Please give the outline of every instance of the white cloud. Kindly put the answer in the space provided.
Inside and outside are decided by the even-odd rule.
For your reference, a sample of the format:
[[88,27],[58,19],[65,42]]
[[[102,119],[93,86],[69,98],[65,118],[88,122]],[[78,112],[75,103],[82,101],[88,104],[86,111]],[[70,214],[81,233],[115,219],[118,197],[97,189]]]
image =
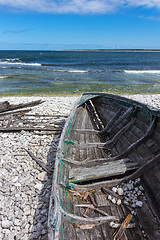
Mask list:
[[126,6],[129,7],[140,7],[151,8],[155,7],[160,9],[160,1],[158,0],[0,0],[0,6],[6,6],[10,8],[15,9],[27,11],[29,10],[37,12],[48,13],[73,13],[77,14],[100,13],[98,14],[105,13],[115,11],[119,8],[122,8]]
[[2,33],[6,34],[10,33],[15,34],[22,34],[20,33],[28,32],[30,30],[28,29],[23,29],[19,30],[8,30]]
[[142,18],[155,21],[160,21],[160,17],[150,16],[149,16],[142,15],[138,17],[141,18]]
[[156,8],[160,8],[160,1],[158,0],[126,0],[126,1],[129,6],[140,7],[151,8],[155,7]]

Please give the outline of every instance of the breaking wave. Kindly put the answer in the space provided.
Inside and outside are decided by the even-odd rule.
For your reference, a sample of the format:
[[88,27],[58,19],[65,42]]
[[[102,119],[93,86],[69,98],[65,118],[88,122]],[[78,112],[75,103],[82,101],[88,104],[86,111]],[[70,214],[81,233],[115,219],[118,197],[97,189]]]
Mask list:
[[39,63],[29,63],[21,62],[7,61],[2,61],[1,59],[0,64],[1,65],[14,65],[12,66],[16,65],[29,66],[41,66],[41,64]]
[[125,73],[138,74],[160,74],[160,70],[124,70]]
[[0,76],[0,79],[3,79],[9,77],[7,76]]

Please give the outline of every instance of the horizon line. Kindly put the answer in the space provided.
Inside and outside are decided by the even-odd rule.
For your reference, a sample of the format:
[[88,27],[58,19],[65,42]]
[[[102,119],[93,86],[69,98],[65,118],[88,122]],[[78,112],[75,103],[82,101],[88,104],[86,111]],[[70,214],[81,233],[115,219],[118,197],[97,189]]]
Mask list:
[[110,48],[98,48],[96,49],[58,49],[60,50],[55,49],[45,50],[39,49],[35,50],[31,49],[0,49],[0,51],[160,51],[160,48],[112,48],[114,49]]

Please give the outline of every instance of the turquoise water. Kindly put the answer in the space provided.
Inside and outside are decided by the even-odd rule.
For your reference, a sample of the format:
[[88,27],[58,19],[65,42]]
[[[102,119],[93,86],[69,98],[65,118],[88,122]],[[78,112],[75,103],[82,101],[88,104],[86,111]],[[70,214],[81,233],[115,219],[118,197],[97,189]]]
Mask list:
[[0,95],[18,95],[29,95],[40,94],[53,95],[57,94],[60,95],[77,94],[88,91],[99,91],[117,93],[160,93],[160,52],[143,52],[109,51],[30,51],[0,51]]

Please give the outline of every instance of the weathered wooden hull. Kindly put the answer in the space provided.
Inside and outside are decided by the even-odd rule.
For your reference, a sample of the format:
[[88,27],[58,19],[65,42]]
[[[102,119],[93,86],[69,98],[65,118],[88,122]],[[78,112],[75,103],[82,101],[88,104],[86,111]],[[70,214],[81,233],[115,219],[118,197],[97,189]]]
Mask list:
[[[156,110],[152,110],[146,106],[135,101],[131,100],[115,95],[99,93],[83,94],[68,118],[60,140],[56,159],[49,213],[49,239],[116,239],[160,239],[160,143],[160,112]],[[112,187],[119,185],[115,190],[120,189],[123,191],[122,195],[113,192]]]

